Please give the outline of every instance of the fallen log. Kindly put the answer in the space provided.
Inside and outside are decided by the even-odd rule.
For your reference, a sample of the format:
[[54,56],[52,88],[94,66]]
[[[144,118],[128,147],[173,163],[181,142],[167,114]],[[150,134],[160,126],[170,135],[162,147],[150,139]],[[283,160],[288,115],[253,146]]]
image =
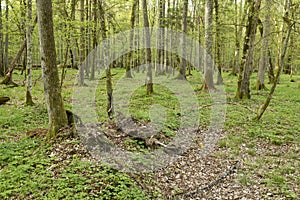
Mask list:
[[1,96],[0,97],[0,105],[4,104],[8,101],[11,99],[9,97]]

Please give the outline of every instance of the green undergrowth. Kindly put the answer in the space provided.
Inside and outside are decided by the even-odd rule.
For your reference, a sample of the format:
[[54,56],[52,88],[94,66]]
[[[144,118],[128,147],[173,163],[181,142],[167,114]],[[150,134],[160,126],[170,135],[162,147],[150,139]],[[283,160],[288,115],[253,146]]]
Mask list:
[[[34,106],[24,106],[25,86],[9,87],[0,85],[0,96],[8,96],[12,99],[5,105],[0,105],[0,199],[40,199],[144,199],[156,197],[148,197],[129,175],[112,170],[99,164],[87,161],[75,154],[63,162],[57,162],[58,157],[48,157],[54,147],[52,143],[45,142],[44,137],[32,138],[25,135],[27,131],[46,128],[48,123],[47,112],[44,100],[43,87],[40,78],[40,70],[34,70],[33,80],[36,84],[33,88],[33,94]],[[260,121],[253,120],[259,108],[264,101],[269,91],[256,91],[252,88],[251,99],[242,101],[234,99],[235,94],[237,77],[223,73],[226,92],[226,104],[227,112],[223,131],[227,133],[218,143],[218,147],[227,149],[224,159],[242,159],[246,169],[240,169],[239,184],[250,185],[258,181],[262,186],[285,198],[297,199],[300,194],[294,188],[300,188],[299,168],[300,142],[300,100],[299,96],[300,80],[299,74],[294,76],[295,82],[289,82],[289,76],[283,74],[268,109]],[[130,98],[116,106],[122,110],[122,114],[130,115],[144,124],[151,122],[158,126],[160,131],[170,138],[175,136],[174,131],[181,126],[181,117],[187,116],[196,110],[199,115],[199,126],[209,126],[212,107],[212,102],[208,93],[200,92],[202,76],[194,72],[188,79],[190,86],[185,91],[194,90],[198,105],[182,109],[181,105],[191,105],[184,101],[193,101],[188,98],[178,99],[172,88],[158,83],[154,84],[154,94],[147,96],[143,82],[136,83],[125,78],[123,69],[112,69],[114,90],[120,93],[120,98],[125,96],[127,90],[132,92]],[[107,121],[105,79],[99,77],[95,99],[96,111],[99,122]],[[66,108],[72,109],[72,102],[73,88],[76,72],[68,69],[62,90]],[[17,71],[13,76],[14,81],[21,85],[24,79]],[[135,141],[129,141],[132,150],[140,150],[139,143]],[[256,74],[252,75],[251,82],[254,87]],[[134,73],[134,77],[145,76],[141,73]],[[174,77],[170,76],[165,80],[171,82]],[[185,95],[184,91],[178,91],[181,96]],[[267,88],[271,89],[271,85],[267,84]]]
[[133,199],[135,198],[142,199],[146,198],[145,194],[138,189],[128,175],[120,173],[92,162],[84,161],[75,154],[71,157],[66,159],[61,162],[57,156],[48,156],[52,150],[52,146],[41,140],[35,140],[27,138],[23,138],[14,142],[10,142],[2,143],[0,149],[0,164],[1,168],[0,181],[0,199],[7,199],[15,198],[20,199],[108,199]]

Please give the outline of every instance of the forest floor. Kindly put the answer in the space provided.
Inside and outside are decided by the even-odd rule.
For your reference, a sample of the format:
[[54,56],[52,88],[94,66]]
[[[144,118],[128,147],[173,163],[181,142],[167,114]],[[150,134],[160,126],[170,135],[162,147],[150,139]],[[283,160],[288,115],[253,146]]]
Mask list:
[[[69,137],[67,129],[61,131],[56,141],[49,141],[45,140],[48,119],[44,100],[42,83],[39,70],[34,70],[34,81],[33,94],[34,106],[24,106],[25,89],[22,85],[24,78],[18,71],[13,76],[14,81],[21,86],[11,87],[0,85],[0,96],[8,96],[12,99],[6,104],[0,106],[0,199],[137,199],[300,199],[300,99],[299,95],[300,85],[300,76],[296,74],[293,78],[296,82],[289,82],[289,76],[283,75],[273,97],[270,105],[262,119],[258,121],[252,120],[269,91],[255,91],[252,87],[251,100],[239,101],[234,99],[237,77],[224,74],[227,110],[224,124],[212,152],[206,156],[200,156],[203,152],[203,138],[210,122],[212,103],[208,93],[200,92],[202,78],[195,73],[187,79],[198,96],[200,119],[199,129],[184,129],[183,133],[195,132],[192,144],[174,160],[167,165],[155,171],[136,173],[132,171],[123,172],[105,165],[91,153],[80,137]],[[103,134],[119,147],[130,152],[150,153],[171,141],[178,133],[182,109],[179,101],[168,88],[158,85],[154,85],[155,93],[151,96],[145,96],[145,86],[138,87],[131,96],[129,111],[140,129],[149,125],[149,121],[160,116],[156,116],[155,111],[161,115],[164,106],[166,120],[163,126],[155,136],[155,144],[137,137],[113,123],[108,122],[105,112],[106,102],[105,79],[99,79],[96,94],[97,118],[101,126]],[[63,95],[66,108],[71,110],[75,76],[76,71],[68,70],[63,88]],[[113,78],[116,88],[119,79],[124,75],[123,70],[114,69],[112,74],[116,74]],[[251,83],[255,83],[256,74],[252,74]],[[150,107],[155,103],[162,107]],[[122,119],[126,120],[125,115]]]

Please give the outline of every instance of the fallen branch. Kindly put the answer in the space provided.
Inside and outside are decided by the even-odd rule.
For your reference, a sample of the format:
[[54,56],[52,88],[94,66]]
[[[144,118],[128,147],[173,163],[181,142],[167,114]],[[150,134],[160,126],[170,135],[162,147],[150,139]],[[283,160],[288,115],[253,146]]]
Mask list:
[[[101,77],[100,80],[106,79],[108,77],[105,76],[103,77]],[[112,74],[111,77],[115,76],[116,75],[118,74],[116,73],[114,74]]]
[[232,102],[228,102],[224,103],[216,103],[205,105],[198,108],[201,109],[209,107],[216,105],[222,105],[226,104],[231,105],[236,105],[238,106],[246,109],[253,113],[255,113],[257,112],[253,110],[248,107],[241,104],[236,103]]
[[[26,48],[26,42],[27,42],[26,38],[25,38],[16,55],[12,61],[10,65],[10,67],[4,78],[0,83],[1,84],[9,85],[11,84],[15,86],[17,86],[17,84],[12,81],[12,74],[17,62],[20,58],[23,52]],[[31,27],[29,31],[30,31],[31,34],[33,30],[35,25],[37,22],[37,15],[34,22],[34,26]]]
[[194,195],[194,194],[209,190],[213,187],[218,184],[224,179],[228,176],[234,173],[240,166],[240,162],[238,160],[234,165],[230,167],[231,168],[227,170],[221,174],[218,178],[207,185],[203,187],[200,187],[192,191],[186,193],[176,194],[179,195],[187,196],[190,195]]

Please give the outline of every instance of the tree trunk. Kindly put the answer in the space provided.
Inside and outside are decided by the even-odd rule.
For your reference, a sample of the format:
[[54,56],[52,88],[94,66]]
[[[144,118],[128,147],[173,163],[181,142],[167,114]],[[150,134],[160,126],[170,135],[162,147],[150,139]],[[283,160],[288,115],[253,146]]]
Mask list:
[[146,50],[146,94],[149,95],[153,93],[153,86],[152,75],[151,56],[151,52],[150,45],[151,47],[150,39],[149,22],[148,17],[147,4],[146,0],[144,0],[142,1],[143,5],[143,10],[144,28],[145,34]]
[[101,0],[99,3],[100,22],[101,28],[102,37],[104,44],[103,53],[104,65],[106,73],[106,80],[107,100],[107,112],[109,119],[113,119],[114,110],[113,101],[113,97],[112,78],[110,66],[108,63],[109,49],[109,43],[110,42],[106,41],[107,37],[107,32],[105,20],[105,12],[103,8],[103,1]]
[[134,39],[134,35],[135,19],[136,13],[138,2],[138,0],[134,0],[133,2],[131,14],[131,20],[130,18],[131,26],[131,31],[129,40],[130,44],[130,51],[128,52],[126,64],[126,77],[128,78],[132,78],[131,69],[131,63],[133,63],[133,55],[132,50]]
[[202,90],[206,91],[209,90],[214,90],[215,88],[213,78],[213,68],[214,68],[212,60],[212,45],[213,41],[212,32],[213,26],[212,22],[213,6],[213,0],[206,0],[205,5],[205,43],[204,62],[204,76],[205,76],[203,81]]
[[219,21],[219,5],[218,0],[214,0],[215,10],[215,14],[216,32],[216,40],[215,38],[216,44],[216,56],[215,63],[217,66],[218,71],[217,82],[216,84],[219,85],[223,85],[222,71],[221,62],[221,44],[220,31],[221,25]]
[[164,73],[164,34],[164,29],[163,31],[164,25],[164,20],[165,4],[165,0],[159,0],[158,9],[159,13],[158,22],[158,26],[160,29],[161,30],[157,32],[157,43],[156,56],[156,60],[155,65],[156,63],[155,72],[156,70],[156,75],[163,75]]
[[[243,26],[245,19],[247,11],[247,6],[248,8],[247,1],[245,6],[244,4],[244,9],[245,7],[243,14],[242,11],[243,4],[244,3],[240,2],[239,15],[238,14],[237,4],[237,0],[235,0],[235,9],[236,13],[235,26],[235,60],[234,65],[232,68],[231,75],[232,75],[236,76],[239,69],[240,61],[240,50],[241,48],[240,41],[242,37],[243,30]],[[236,19],[238,18],[238,15],[240,20]],[[239,26],[238,24],[239,21]]]
[[266,89],[265,82],[264,84],[265,71],[268,67],[269,61],[268,57],[268,53],[269,45],[268,47],[269,42],[270,26],[270,0],[265,0],[265,10],[266,8],[263,25],[262,44],[260,61],[259,66],[258,75],[256,85],[256,90],[262,90]]
[[[24,50],[26,46],[27,40],[25,39],[22,44],[18,51],[16,56],[15,57],[12,61],[10,65],[10,67],[7,73],[4,78],[1,82],[0,84],[7,84],[5,85],[11,84],[16,85],[12,80],[12,74],[15,66],[18,60],[20,60],[21,57]],[[34,22],[34,24],[31,28],[30,32],[32,33],[32,32],[37,21],[37,16]],[[6,56],[8,56],[7,53]]]
[[[142,56],[140,54],[141,51],[138,50],[140,45],[140,31],[138,28],[136,31],[136,34],[134,38],[135,38],[135,44],[134,44],[136,48],[135,53],[135,57],[134,66],[137,72],[139,72],[139,66],[142,61],[141,60]],[[141,1],[137,0],[137,6],[135,16],[135,24],[139,25],[140,21],[140,16],[139,12],[140,2]]]
[[52,0],[36,0],[38,19],[39,30],[40,46],[41,63],[43,72],[43,76],[44,90],[49,119],[49,129],[47,137],[50,138],[55,138],[59,130],[67,125],[68,121],[61,94],[61,89],[60,87],[58,69],[56,63],[56,52],[54,38],[53,26],[52,5]]
[[[71,61],[71,65],[74,70],[74,68],[78,69],[78,67],[76,61],[76,48],[75,46],[73,52],[71,48],[70,47],[69,53],[70,51]],[[75,21],[75,15],[77,0],[71,0],[71,20],[74,21]],[[76,41],[74,37],[72,40],[74,41]],[[70,27],[73,28],[75,27]],[[75,43],[77,42],[73,42]]]
[[28,14],[27,19],[27,30],[26,35],[27,43],[26,48],[27,46],[27,59],[26,72],[24,73],[27,73],[26,90],[26,97],[25,104],[28,105],[33,105],[34,103],[32,99],[32,30],[31,32],[32,26],[32,0],[28,0],[27,3]]
[[[93,26],[92,33],[93,37],[92,44],[92,49],[94,49],[96,48],[98,44],[97,41],[97,27],[98,21],[97,12],[98,2],[97,0],[93,0],[93,19],[94,17],[93,22],[94,23]],[[91,61],[92,62],[91,65],[91,69],[90,80],[94,80],[95,78],[95,74],[96,56],[92,56]]]
[[[8,36],[9,29],[9,24],[7,24],[5,28],[7,32],[5,35],[5,50],[4,65],[4,70],[6,73],[8,66],[8,61],[9,55],[8,51],[9,45],[9,34]],[[9,5],[9,0],[6,0],[5,15],[6,21],[8,21],[9,15],[9,8],[8,3]]]
[[256,0],[258,1],[250,1],[249,3],[251,4],[249,9],[248,22],[246,29],[246,34],[245,34],[243,51],[242,62],[240,68],[239,76],[238,81],[238,86],[236,94],[236,98],[241,99],[250,99],[250,77],[252,69],[252,61],[253,57],[254,45],[255,38],[257,26],[259,9],[260,9],[261,0]]
[[274,66],[272,62],[272,58],[270,49],[268,49],[268,67],[269,65],[268,76],[269,82],[267,83],[271,84],[274,83],[275,78],[274,71]]
[[269,94],[264,103],[260,108],[260,109],[257,115],[254,119],[255,120],[260,120],[268,106],[269,106],[271,100],[274,92],[276,88],[282,70],[284,66],[285,58],[286,54],[292,27],[292,26],[288,18],[289,17],[290,7],[292,3],[291,0],[285,0],[285,13],[283,19],[286,23],[287,21],[288,29],[285,37],[284,33],[285,27],[283,24],[282,29],[282,36],[281,47],[282,45],[280,52],[282,52],[280,56],[279,54],[280,59],[280,63],[278,71],[277,71],[273,85],[269,93]]
[[80,31],[80,52],[79,50],[80,56],[80,60],[79,77],[79,81],[78,85],[80,86],[84,86],[84,66],[85,66],[83,62],[85,58],[85,41],[84,37],[85,37],[84,18],[84,0],[80,0],[80,20],[81,24]]
[[188,6],[188,0],[184,0],[183,3],[183,8],[182,25],[182,34],[183,34],[181,39],[182,55],[180,62],[179,74],[178,74],[177,78],[182,80],[186,80],[186,64],[187,66],[186,59],[186,50],[187,52],[186,43],[187,25]]
[[2,15],[2,6],[0,6],[0,77],[3,77],[5,74],[5,69],[3,60],[4,56],[3,39],[3,30]]
[[[21,18],[20,19],[20,25],[19,30],[21,35],[23,36],[24,40],[26,40],[27,31],[26,28],[26,0],[21,0],[20,3],[20,10],[21,8],[20,14]],[[23,75],[24,71],[26,70],[27,58],[27,40],[25,46],[26,50],[22,53],[24,53],[23,55],[21,75]],[[25,79],[27,74],[25,72]]]

